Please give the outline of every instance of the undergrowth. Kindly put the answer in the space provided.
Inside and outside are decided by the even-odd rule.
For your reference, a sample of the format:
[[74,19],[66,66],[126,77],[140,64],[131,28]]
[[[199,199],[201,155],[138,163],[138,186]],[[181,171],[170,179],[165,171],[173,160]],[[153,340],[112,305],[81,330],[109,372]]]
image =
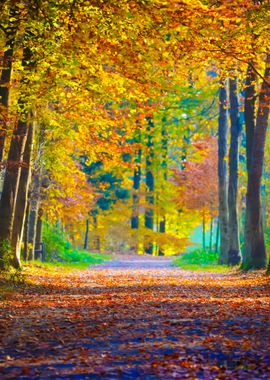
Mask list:
[[69,241],[63,232],[59,231],[59,229],[48,224],[45,224],[44,229],[43,236],[43,240],[45,244],[46,256],[46,263],[43,263],[43,265],[47,265],[48,268],[53,265],[54,266],[59,266],[69,268],[85,269],[90,265],[98,264],[110,259],[112,257],[109,255],[97,253],[91,253],[87,251],[83,250],[75,249]]
[[18,284],[21,284],[25,282],[25,277],[23,273],[21,268],[14,268],[13,263],[13,254],[11,246],[9,240],[5,240],[1,243],[0,248],[0,286],[4,284],[4,287],[15,286]]
[[230,268],[227,266],[218,264],[218,259],[219,257],[218,253],[211,251],[206,251],[202,249],[198,249],[191,252],[185,253],[181,256],[174,259],[173,263],[174,265],[183,269],[202,271],[227,272]]

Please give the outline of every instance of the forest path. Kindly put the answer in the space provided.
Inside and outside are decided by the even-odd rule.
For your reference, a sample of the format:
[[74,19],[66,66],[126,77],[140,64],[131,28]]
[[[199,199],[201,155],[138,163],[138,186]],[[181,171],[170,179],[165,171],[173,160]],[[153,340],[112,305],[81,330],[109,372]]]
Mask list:
[[113,255],[111,260],[95,266],[96,269],[112,269],[110,268],[119,269],[169,269],[173,267],[173,257],[164,256],[136,255],[118,255]]
[[61,269],[28,271],[28,284],[24,287],[18,287],[16,292],[0,303],[0,379],[199,379],[270,379],[270,292],[269,279],[260,272],[256,274],[214,274],[185,271],[172,267],[168,259],[139,259],[127,258],[123,260],[115,259],[111,262],[84,270],[62,273]]

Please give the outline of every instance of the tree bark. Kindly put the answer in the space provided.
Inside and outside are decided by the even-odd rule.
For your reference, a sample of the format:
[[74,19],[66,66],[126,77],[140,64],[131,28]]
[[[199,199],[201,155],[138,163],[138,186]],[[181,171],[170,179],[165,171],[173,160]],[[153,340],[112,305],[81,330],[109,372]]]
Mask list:
[[203,209],[202,222],[202,241],[203,249],[205,252],[206,248],[206,227],[205,216],[205,212]]
[[255,122],[256,114],[256,92],[255,85],[257,81],[257,77],[256,73],[252,70],[251,66],[248,66],[246,77],[246,84],[244,104],[244,114],[246,133],[246,150],[247,170],[250,171],[252,156],[255,127],[256,121]]
[[86,222],[85,236],[84,241],[84,249],[87,250],[88,248],[88,244],[89,228],[89,219],[87,219]]
[[35,245],[38,246],[41,244],[42,240],[42,227],[43,223],[42,218],[43,212],[42,208],[39,208],[38,213],[38,217],[36,231],[36,238]]
[[16,202],[20,180],[22,163],[26,140],[27,122],[20,120],[17,127],[14,131],[9,152],[6,170],[4,180],[3,190],[1,199],[0,218],[0,242],[7,240],[11,240],[14,219],[14,215]]
[[213,233],[213,218],[211,215],[210,224],[210,231],[209,246],[209,250],[211,253],[212,249]]
[[18,188],[18,193],[16,199],[14,218],[13,225],[11,241],[11,246],[13,250],[14,256],[14,267],[20,267],[21,264],[20,259],[20,255],[21,247],[23,236],[24,226],[26,214],[28,193],[31,175],[31,159],[33,148],[34,125],[32,122],[28,124],[27,137],[21,170],[20,181]]
[[0,163],[3,159],[3,156],[5,140],[7,130],[8,110],[10,90],[10,84],[11,80],[12,70],[14,51],[14,45],[17,31],[18,27],[18,8],[16,5],[10,9],[10,24],[5,30],[6,36],[6,44],[4,54],[3,53],[2,70],[0,80]]
[[[245,108],[244,109],[245,127],[246,135],[246,156],[247,172],[249,173],[251,168],[251,164],[253,152],[254,135],[255,131],[256,123],[256,83],[258,78],[256,74],[253,70],[251,65],[249,65],[247,70],[246,79],[245,99],[244,104]],[[250,258],[246,257],[246,251],[244,248],[243,253],[243,260],[242,264],[243,268],[246,266],[250,259]],[[246,232],[244,230],[244,241]],[[246,209],[245,211],[245,220],[246,218]],[[247,226],[245,222],[245,230]]]
[[139,149],[135,163],[137,164],[137,166],[134,170],[133,179],[133,195],[132,199],[133,201],[132,206],[131,227],[133,229],[138,229],[139,227],[139,193],[141,178],[141,156],[142,154],[141,149]]
[[131,228],[134,232],[133,237],[133,243],[131,247],[131,250],[137,253],[138,253],[139,247],[139,230],[138,232],[139,226],[139,207],[140,195],[139,195],[141,179],[141,160],[142,152],[139,148],[135,162],[137,166],[134,170],[133,179],[133,186],[132,205],[131,226]]
[[227,264],[228,259],[229,239],[228,212],[228,201],[227,164],[226,160],[227,152],[228,119],[228,84],[226,79],[223,85],[221,85],[219,93],[219,107],[218,130],[218,179],[219,201],[219,215],[220,237],[220,249],[219,264]]
[[219,241],[219,233],[220,229],[219,222],[219,218],[217,221],[216,232],[216,236],[215,249],[215,253],[218,253]]
[[241,127],[239,111],[238,88],[237,81],[237,77],[229,78],[230,100],[230,114],[231,126],[229,158],[229,175],[228,198],[229,224],[229,238],[228,261],[228,265],[235,265],[239,264],[241,260],[241,256],[239,236],[238,211],[238,172],[239,150],[239,140],[241,132]]
[[244,253],[243,268],[248,269],[256,269],[265,268],[267,264],[263,227],[262,223],[261,200],[261,196],[260,192],[264,159],[264,153],[269,114],[270,102],[270,88],[269,84],[270,74],[270,54],[267,54],[266,61],[266,65],[264,77],[266,79],[262,83],[259,95],[259,100],[257,116],[251,152],[252,153],[248,171],[248,178],[246,200],[246,217],[245,226],[244,249]]
[[29,216],[29,199],[27,202],[26,214],[25,215],[24,232],[23,240],[24,242],[23,253],[23,257],[24,261],[27,261],[28,259],[28,234]]
[[[166,120],[165,116],[162,120],[162,161],[161,166],[163,174],[163,179],[161,187],[161,190],[162,194],[165,189],[165,185],[167,181],[168,177],[168,136]],[[166,233],[166,216],[164,208],[161,208],[161,219],[159,223],[159,232],[162,233]],[[158,254],[160,256],[164,256],[164,252],[161,247],[159,247]]]
[[[154,224],[154,177],[152,164],[153,164],[154,155],[153,132],[154,126],[153,122],[151,118],[149,118],[147,128],[147,142],[146,165],[146,198],[145,221],[145,227],[153,232]],[[145,237],[145,248],[144,246],[145,253],[152,255],[153,253],[153,242],[151,236],[147,235]]]
[[94,236],[94,250],[96,250],[98,252],[102,251],[101,250],[100,238],[97,232],[98,226],[98,222],[97,215],[93,214],[93,219],[94,231],[95,235]]
[[[25,99],[24,98],[25,94],[22,94],[19,100],[19,105],[22,110],[19,116],[19,120],[14,129],[12,138],[11,140],[4,180],[3,190],[1,199],[0,216],[0,245],[5,241],[9,241],[11,243],[16,204],[20,180],[26,141],[28,124],[28,112],[26,109]],[[23,53],[22,65],[26,71],[32,69],[31,57],[33,57],[29,48],[24,48]],[[25,75],[22,79],[22,84],[26,85],[29,81]]]
[[35,173],[33,177],[30,204],[29,222],[28,241],[31,246],[29,253],[29,260],[34,260],[35,258],[36,237],[37,229],[38,215],[40,199],[40,192],[41,186],[40,173]]

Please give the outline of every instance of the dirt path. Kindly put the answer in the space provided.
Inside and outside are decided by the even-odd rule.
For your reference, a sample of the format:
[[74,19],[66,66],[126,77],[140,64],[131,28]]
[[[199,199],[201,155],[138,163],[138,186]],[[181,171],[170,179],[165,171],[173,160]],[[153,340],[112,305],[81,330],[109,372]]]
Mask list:
[[114,255],[113,260],[105,262],[102,264],[96,266],[93,268],[100,269],[145,269],[166,269],[173,268],[172,259],[169,257],[142,256],[141,256]]
[[0,318],[0,379],[170,379],[270,379],[270,316],[269,279],[261,274],[243,275],[198,274],[173,268],[167,259],[146,259],[128,258],[124,260],[117,260],[87,270],[64,274],[41,271],[30,275],[30,283],[23,289],[18,289],[14,295],[2,303]]

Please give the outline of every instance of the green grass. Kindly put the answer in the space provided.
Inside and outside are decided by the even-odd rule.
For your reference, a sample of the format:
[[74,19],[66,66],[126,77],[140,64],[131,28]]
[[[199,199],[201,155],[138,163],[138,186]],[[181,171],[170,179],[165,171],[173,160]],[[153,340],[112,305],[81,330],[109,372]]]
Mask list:
[[46,265],[50,266],[50,265],[62,267],[71,268],[84,269],[91,265],[102,263],[103,261],[112,259],[110,255],[101,254],[97,253],[91,253],[87,251],[83,250],[75,249],[70,242],[63,232],[61,232],[58,228],[47,223],[45,223],[44,226],[43,237],[43,241],[45,244],[45,250],[46,252],[45,257]]
[[32,261],[24,264],[24,265],[29,266],[33,266],[42,268],[52,270],[56,268],[60,268],[68,271],[75,269],[87,269],[89,266],[102,263],[103,262],[111,259],[111,255],[105,254],[91,253],[83,251],[76,251],[75,257],[72,254],[70,258],[75,258],[76,256],[76,260],[62,261],[58,261],[42,262],[39,260]]
[[174,265],[182,269],[197,271],[209,272],[213,272],[222,273],[227,272],[231,270],[232,269],[225,265],[213,265],[191,264],[183,263],[177,259],[176,258],[173,262]]
[[63,254],[62,253],[60,260],[56,260],[55,263],[58,262],[58,264],[62,264],[79,265],[86,267],[90,265],[98,264],[111,259],[111,256],[107,254],[93,253],[87,251],[72,249],[70,249]]
[[178,267],[184,269],[198,271],[212,272],[216,272],[221,273],[229,271],[231,268],[225,265],[218,265],[218,254],[214,252],[210,251],[206,251],[199,249],[201,250],[196,250],[192,252],[185,253],[181,256],[173,260],[173,264]]
[[48,262],[42,262],[38,260],[25,264],[28,265],[32,265],[39,266],[44,268],[48,268],[48,269],[57,267],[69,270],[74,269],[86,269],[92,265],[99,264],[107,260],[111,260],[111,255],[106,254],[92,253],[85,251],[71,250],[60,258],[62,260],[56,260]]

